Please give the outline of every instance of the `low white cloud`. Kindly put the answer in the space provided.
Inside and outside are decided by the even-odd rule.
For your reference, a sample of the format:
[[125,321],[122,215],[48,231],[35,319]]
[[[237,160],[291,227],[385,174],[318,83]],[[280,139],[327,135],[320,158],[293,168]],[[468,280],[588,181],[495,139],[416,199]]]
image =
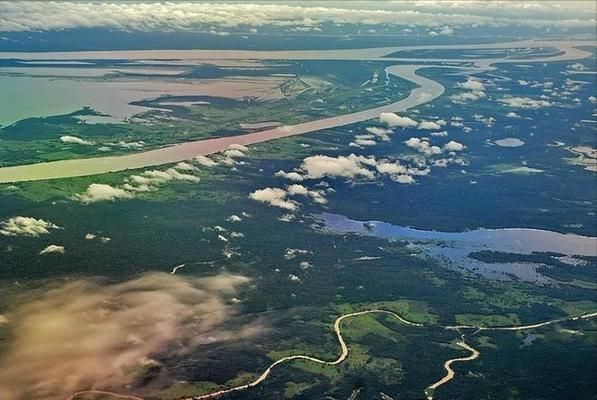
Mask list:
[[232,150],[237,150],[245,153],[249,151],[249,148],[243,145],[237,144],[231,144],[228,148]]
[[64,246],[57,245],[51,244],[53,245],[49,245],[38,253],[41,255],[53,253],[60,254],[64,254],[65,250]]
[[431,136],[439,137],[443,137],[448,136],[448,132],[444,130],[445,131],[441,131],[435,132],[430,133]]
[[146,143],[143,141],[134,141],[130,142],[120,141],[119,142],[107,143],[105,143],[105,145],[110,146],[120,147],[126,149],[131,149],[136,150],[140,149],[144,147]]
[[94,143],[95,142],[88,141],[74,136],[66,135],[60,137],[60,140],[65,143],[70,144],[89,145],[93,145]]
[[437,130],[441,129],[442,124],[441,126],[439,123],[432,121],[423,121],[418,124],[417,129],[426,130]]
[[378,143],[373,139],[375,137],[372,135],[357,135],[355,138],[354,143],[360,146],[366,146],[364,147],[370,146],[374,146]]
[[457,94],[451,95],[449,98],[453,103],[458,104],[463,104],[470,101],[475,101],[480,99],[486,96],[485,92],[481,91],[474,91],[470,92],[464,92]]
[[313,253],[305,249],[290,248],[286,248],[284,258],[288,260],[292,259],[298,256],[299,255],[303,255],[309,254]]
[[243,151],[236,149],[228,149],[230,150],[226,150],[222,153],[227,157],[234,158],[239,158],[246,157],[246,155]]
[[320,204],[327,204],[327,199],[322,191],[318,191],[310,190],[304,186],[299,184],[292,184],[287,187],[287,191],[289,195],[293,196],[298,195],[307,196],[311,198],[315,203]]
[[527,97],[505,97],[498,100],[500,102],[504,104],[509,107],[515,108],[532,109],[537,109],[552,106],[552,103],[546,100],[539,100]]
[[579,62],[577,62],[575,63],[570,65],[566,68],[571,69],[577,71],[582,71],[586,70],[586,66],[583,64]]
[[379,127],[367,127],[366,130],[369,134],[373,135],[379,139],[383,141],[387,141],[391,140],[389,135],[393,133],[393,130]]
[[110,240],[111,242],[111,238],[102,236],[99,236],[95,234],[89,233],[88,233],[83,237],[87,240],[93,240],[97,239],[98,240],[102,243],[104,244],[109,242]]
[[385,124],[389,127],[399,127],[404,128],[415,127],[418,125],[417,121],[407,117],[400,116],[394,113],[387,112],[379,114],[379,121]]
[[520,115],[514,112],[508,112],[505,117],[518,119],[523,118]]
[[294,201],[287,199],[288,193],[284,189],[267,187],[267,188],[257,190],[249,194],[249,197],[254,200],[276,207],[288,210],[294,211],[298,208],[298,204]]
[[407,174],[408,172],[407,167],[397,162],[381,161],[375,166],[378,172],[383,174],[396,175]]
[[236,158],[242,158],[247,157],[247,153],[249,150],[247,147],[239,144],[231,144],[227,150],[222,151],[222,156],[219,160],[221,164],[228,165],[233,165],[237,164]]
[[310,198],[314,203],[321,204],[327,204],[327,200],[325,196],[325,192],[321,190],[311,190],[300,184],[290,184],[286,189],[278,188],[266,188],[254,191],[249,196],[251,199],[265,203],[272,206],[292,211],[296,211],[299,207],[299,203],[287,198],[293,196],[301,196]]
[[0,222],[0,234],[6,236],[28,236],[37,237],[41,235],[50,234],[49,229],[58,229],[59,227],[51,222],[31,217],[16,216],[8,219],[8,220]]
[[[133,199],[138,193],[149,192],[157,190],[158,186],[174,180],[186,181],[195,183],[199,182],[200,178],[190,174],[181,173],[174,168],[170,168],[164,171],[156,170],[151,170],[145,171],[138,175],[132,175],[125,179],[125,183],[120,187],[116,187],[106,184],[92,183],[83,194],[75,194],[72,198],[86,204],[104,201],[112,201],[122,199]],[[189,163],[180,163],[176,166],[185,170],[187,166],[193,168]]]
[[[445,167],[451,164],[464,166],[469,164],[465,159],[455,157],[455,153],[465,150],[466,146],[456,141],[450,141],[442,146],[432,144],[428,138],[413,137],[403,142],[408,146],[416,150],[418,154],[409,154],[401,156],[397,159],[377,159],[373,156],[350,154],[346,156],[336,156],[318,155],[306,157],[298,168],[291,172],[278,171],[275,175],[297,183],[290,185],[285,190],[281,188],[267,188],[250,194],[253,199],[293,210],[298,206],[291,200],[291,204],[286,204],[290,196],[302,195],[310,197],[316,203],[325,204],[327,200],[325,194],[333,190],[326,181],[319,182],[316,186],[327,188],[324,190],[311,190],[306,185],[298,183],[316,179],[331,178],[346,178],[351,181],[366,180],[371,180],[384,175],[396,183],[407,184],[416,183],[416,177],[429,175],[431,171],[430,165],[435,165],[434,161],[426,159],[447,153],[448,157],[437,162],[437,166]],[[446,121],[441,118],[434,121],[426,121],[433,123],[435,128],[447,125]],[[363,135],[356,135],[356,139],[371,140],[373,133]],[[447,131],[439,131],[434,134],[441,137],[447,136]],[[461,118],[455,117],[452,121],[461,121]]]
[[[392,180],[399,183],[415,183],[415,177],[428,175],[431,170],[426,164],[426,159],[421,156],[414,156],[410,155],[404,158],[409,160],[409,164],[403,164],[400,160],[378,159],[372,156],[357,156],[352,154],[348,156],[331,157],[327,156],[314,156],[305,158],[296,172],[304,180],[309,179],[332,178],[343,177],[356,180],[361,179],[370,180],[383,175],[387,176]],[[317,186],[328,188],[324,190],[309,190],[306,186],[295,184],[287,187],[287,196],[298,195],[310,196],[315,203],[326,204],[325,192],[333,191],[326,182],[322,181]],[[432,146],[427,139],[412,138],[404,142],[426,156],[441,154],[443,150],[438,146]],[[460,144],[451,141],[447,146],[446,151],[461,151]],[[276,198],[285,200],[281,192],[277,192]],[[280,191],[284,189],[275,189]]]
[[376,166],[377,171],[382,174],[388,175],[394,181],[398,183],[405,184],[410,184],[415,183],[415,179],[411,174],[415,170],[403,165],[396,161],[392,162],[387,160],[381,160]]
[[242,218],[237,215],[234,215],[234,214],[230,216],[226,219],[229,222],[234,222],[232,223],[241,222],[242,220]]
[[299,263],[299,267],[304,270],[312,268],[313,266],[314,265],[307,261],[303,261]]
[[304,186],[299,184],[292,184],[294,185],[289,185],[287,189],[288,194],[293,195],[302,195],[306,196],[309,194],[309,190]]
[[106,184],[102,184],[92,183],[83,194],[75,194],[74,198],[83,203],[91,203],[103,201],[113,201],[119,199],[130,199],[134,197],[134,194],[126,190]]
[[[291,213],[287,213],[283,215],[276,218],[278,220],[284,222],[290,222],[296,219],[296,215]],[[278,272],[279,272],[279,270],[275,271]]]
[[318,155],[305,158],[300,168],[306,178],[311,179],[319,179],[325,177],[337,177],[354,178],[359,177],[368,179],[372,179],[374,175],[366,166],[375,164],[375,159],[351,154],[347,156],[332,157],[323,155]]
[[463,150],[467,147],[458,142],[454,141],[450,141],[441,147],[431,144],[428,139],[424,138],[419,138],[413,137],[404,142],[407,146],[412,148],[427,157],[441,154],[445,151],[450,152],[458,152]]
[[450,141],[444,145],[443,148],[444,151],[453,152],[458,152],[463,150],[467,147],[466,146],[458,142],[454,141]]
[[493,127],[493,126],[496,121],[497,120],[493,117],[485,117],[484,115],[480,114],[474,114],[472,118],[476,121],[482,122],[486,127]]
[[439,33],[437,34],[442,35],[446,36],[451,35],[454,33],[454,30],[448,26],[446,26],[437,32]]
[[280,170],[274,174],[276,175],[274,176],[292,180],[290,181],[300,182],[304,180],[303,176],[296,172],[285,172],[284,170]]
[[451,101],[456,104],[463,104],[470,101],[475,101],[480,99],[486,96],[485,91],[484,93],[485,88],[484,84],[480,81],[476,79],[469,77],[466,82],[459,82],[456,86],[461,89],[469,90],[468,92],[464,92],[452,95],[449,97]]
[[442,149],[438,146],[433,145],[427,140],[419,138],[413,137],[404,142],[407,146],[412,148],[416,150],[420,153],[426,156],[430,156],[437,155],[442,153]]
[[450,165],[454,165],[465,166],[469,165],[468,161],[462,158],[456,157],[449,157],[451,158],[447,158],[435,159],[431,161],[431,165],[435,167],[445,168],[449,166]]
[[[144,178],[148,180],[141,179],[140,183],[148,183],[155,184],[164,183],[173,180],[178,180],[192,182],[199,182],[200,178],[190,174],[183,174],[172,168],[170,168],[164,171],[156,170],[151,170],[143,172],[139,177]],[[140,175],[132,175],[129,179],[134,181]]]
[[207,157],[202,155],[199,155],[193,158],[194,162],[195,161],[199,164],[203,166],[208,167],[216,166],[218,163],[215,161]]
[[196,171],[197,169],[197,168],[189,163],[185,162],[178,162],[174,167],[175,169],[185,171]]
[[476,79],[472,78],[467,78],[469,79],[465,82],[463,82],[457,83],[457,87],[473,91],[483,91],[486,89],[485,88],[484,84],[480,81]]
[[194,169],[194,167],[187,163],[179,163],[173,168],[170,168],[164,171],[154,170],[145,171],[138,175],[132,175],[127,178],[125,183],[122,187],[122,189],[131,193],[131,194],[154,191],[158,189],[158,186],[162,185],[170,181],[176,180],[196,183],[200,181],[200,178],[191,174],[181,173],[175,169],[177,166],[183,170],[188,170],[189,167]]
[[416,182],[414,178],[412,176],[408,175],[394,175],[392,179],[398,183],[405,184],[412,184]]

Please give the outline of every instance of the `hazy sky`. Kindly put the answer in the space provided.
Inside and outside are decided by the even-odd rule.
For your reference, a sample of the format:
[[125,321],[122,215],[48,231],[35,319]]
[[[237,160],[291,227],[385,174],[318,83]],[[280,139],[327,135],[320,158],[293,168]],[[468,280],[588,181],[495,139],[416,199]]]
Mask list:
[[316,27],[326,23],[398,26],[402,25],[431,27],[444,26],[456,27],[473,26],[504,26],[513,25],[534,27],[595,28],[595,1],[533,1],[529,2],[513,1],[385,1],[312,1],[278,2],[274,1],[234,2],[119,2],[108,3],[88,2],[60,2],[0,1],[0,32],[57,30],[75,28],[105,28],[121,30],[191,30],[200,27],[220,28],[276,26],[284,27],[299,26]]

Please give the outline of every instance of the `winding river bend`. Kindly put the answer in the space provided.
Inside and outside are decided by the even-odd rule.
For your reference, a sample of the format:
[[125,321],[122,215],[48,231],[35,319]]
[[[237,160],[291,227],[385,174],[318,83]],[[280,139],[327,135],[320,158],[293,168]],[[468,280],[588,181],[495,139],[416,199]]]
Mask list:
[[[277,366],[296,360],[305,360],[319,364],[334,366],[339,364],[346,360],[350,350],[343,337],[341,327],[343,321],[350,318],[371,314],[384,314],[392,316],[405,325],[416,327],[427,327],[422,324],[409,321],[393,311],[381,309],[373,309],[344,314],[336,319],[333,327],[340,346],[341,352],[337,359],[328,361],[307,355],[296,355],[284,357],[274,362],[255,379],[249,383],[205,394],[197,395],[185,398],[184,400],[205,400],[216,399],[227,394],[241,392],[252,388],[263,382]],[[597,312],[571,317],[561,318],[533,324],[513,326],[497,327],[457,326],[434,326],[443,329],[460,331],[464,329],[473,329],[477,331],[508,331],[529,330],[561,322],[589,319],[597,317]],[[475,360],[480,356],[480,352],[469,345],[465,341],[465,335],[461,333],[461,340],[456,345],[470,352],[469,356],[447,360],[444,364],[446,375],[425,389],[425,395],[428,400],[432,400],[434,391],[454,378],[455,373],[451,366],[454,362],[463,362]],[[125,395],[115,392],[91,389],[93,390],[82,390],[72,394],[65,400],[74,400],[81,396],[92,394],[102,394],[122,399],[137,400],[144,400],[143,398],[132,395]]]
[[[12,58],[29,59],[100,59],[104,58],[119,59],[174,59],[195,60],[234,59],[305,60],[309,59],[328,60],[363,60],[409,62],[409,65],[398,65],[387,67],[385,72],[407,80],[417,85],[405,99],[386,105],[348,114],[292,125],[273,128],[238,136],[198,140],[129,155],[65,160],[0,168],[0,183],[53,179],[93,175],[178,162],[200,155],[207,155],[223,151],[233,144],[251,145],[267,141],[356,123],[376,118],[381,112],[401,112],[429,102],[443,94],[445,89],[440,83],[417,74],[418,69],[439,66],[446,67],[445,62],[467,64],[472,71],[490,70],[495,63],[518,63],[568,61],[589,57],[591,53],[578,48],[578,46],[594,46],[595,42],[545,41],[528,41],[477,45],[421,46],[344,50],[310,51],[208,51],[201,50],[179,51],[139,51],[60,53],[0,53],[0,59]],[[438,49],[520,48],[521,47],[535,48],[546,47],[556,47],[560,53],[554,56],[523,59],[514,58],[452,59],[393,58],[388,56],[396,52],[405,50]]]
[[451,367],[452,364],[456,362],[462,362],[471,361],[476,359],[480,356],[480,352],[467,344],[464,340],[464,334],[461,337],[462,340],[456,343],[460,347],[472,353],[469,356],[451,359],[446,361],[444,364],[444,368],[446,371],[446,375],[436,382],[428,387],[425,391],[426,396],[428,400],[432,400],[434,391],[439,387],[453,379],[455,375],[454,371]]

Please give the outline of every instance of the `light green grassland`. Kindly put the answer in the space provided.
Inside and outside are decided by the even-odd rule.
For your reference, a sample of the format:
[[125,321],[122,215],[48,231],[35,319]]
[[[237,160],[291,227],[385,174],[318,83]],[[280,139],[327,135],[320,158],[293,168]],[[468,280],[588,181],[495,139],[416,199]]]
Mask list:
[[456,314],[455,317],[457,324],[461,325],[484,326],[492,326],[490,327],[519,325],[520,321],[517,315],[513,313],[509,313],[504,315],[498,314],[491,315],[479,314]]

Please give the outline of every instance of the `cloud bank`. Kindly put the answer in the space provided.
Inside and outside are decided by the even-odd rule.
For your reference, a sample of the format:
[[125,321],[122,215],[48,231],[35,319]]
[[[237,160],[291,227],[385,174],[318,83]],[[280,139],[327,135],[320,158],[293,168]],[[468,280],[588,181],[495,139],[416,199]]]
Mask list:
[[430,35],[451,35],[454,31],[453,26],[503,26],[514,25],[536,27],[556,26],[561,27],[583,27],[592,28],[594,24],[594,12],[588,5],[583,8],[566,7],[566,3],[554,5],[543,2],[498,2],[486,1],[456,2],[451,1],[433,2],[400,2],[375,3],[349,2],[345,7],[318,7],[306,5],[264,4],[236,3],[150,2],[103,3],[87,2],[46,2],[6,1],[0,3],[0,31],[8,32],[73,29],[80,28],[105,28],[125,31],[180,30],[200,29],[217,34],[225,34],[229,32],[219,32],[213,27],[228,28],[246,26],[248,31],[262,26],[301,27],[318,32],[324,23],[377,25],[381,24],[419,26],[435,28]]
[[16,216],[18,217],[13,217],[5,221],[0,222],[0,234],[6,236],[31,236],[36,237],[41,235],[50,234],[49,229],[58,229],[59,227],[51,222],[31,217]]
[[51,244],[53,245],[48,245],[47,247],[40,251],[39,255],[49,254],[53,253],[58,254],[64,254],[65,250],[64,246],[57,245]]
[[269,205],[287,210],[294,211],[298,208],[298,204],[295,201],[287,199],[288,193],[284,189],[278,188],[267,187],[267,188],[257,190],[249,194],[249,197],[252,199]]
[[116,187],[106,184],[100,184],[96,183],[90,184],[84,193],[74,195],[72,198],[85,204],[106,201],[113,201],[123,199],[133,199],[138,193],[155,191],[159,186],[174,180],[196,183],[200,181],[199,177],[189,174],[179,172],[177,169],[185,171],[195,171],[197,167],[185,162],[181,162],[174,166],[164,171],[158,170],[151,170],[145,171],[138,175],[132,175],[125,179],[125,183],[120,187]]
[[418,122],[408,117],[403,117],[391,112],[384,112],[379,115],[379,120],[383,123],[390,127],[403,127],[401,128],[416,127],[418,124]]
[[61,136],[60,139],[63,143],[71,144],[88,145],[93,145],[94,143],[90,141],[85,140],[75,136],[64,135],[66,136]]
[[110,185],[93,183],[89,185],[87,189],[84,193],[75,195],[74,198],[83,203],[91,203],[103,201],[113,201],[119,199],[129,199],[134,197],[133,194],[121,188],[114,187]]
[[456,86],[461,89],[470,90],[467,92],[463,92],[456,94],[452,95],[449,97],[452,102],[456,104],[463,104],[469,101],[473,101],[478,100],[486,96],[485,89],[485,85],[480,81],[476,79],[469,77],[466,82],[459,82]]
[[509,107],[515,108],[530,109],[536,109],[553,106],[551,102],[544,100],[539,100],[527,97],[513,97],[509,96],[498,100],[500,102],[504,104]]
[[151,273],[123,283],[109,284],[88,280],[77,280],[49,290],[43,295],[18,309],[9,319],[14,332],[5,355],[0,361],[0,398],[13,400],[40,399],[48,400],[63,399],[72,392],[84,388],[121,388],[130,381],[143,365],[158,362],[159,355],[182,353],[190,348],[197,349],[201,344],[235,339],[257,333],[260,329],[252,324],[233,330],[224,327],[224,323],[236,314],[236,309],[229,301],[249,279],[236,275],[224,275],[188,280],[165,273]]

